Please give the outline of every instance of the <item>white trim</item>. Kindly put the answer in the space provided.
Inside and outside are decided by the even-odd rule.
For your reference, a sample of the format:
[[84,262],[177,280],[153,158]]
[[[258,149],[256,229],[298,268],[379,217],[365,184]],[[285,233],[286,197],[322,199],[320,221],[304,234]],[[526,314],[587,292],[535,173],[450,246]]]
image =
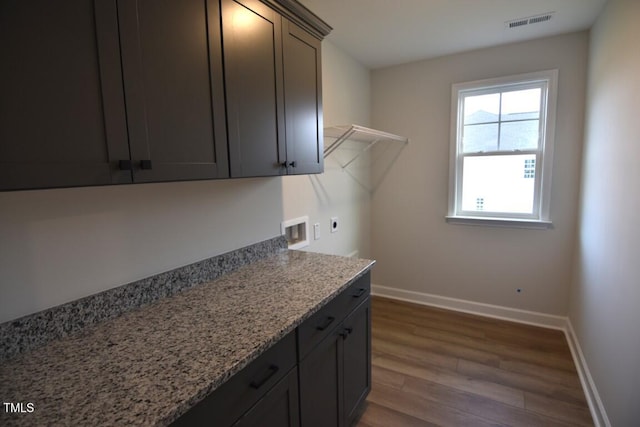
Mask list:
[[477,226],[481,225],[483,226],[498,227],[517,228],[536,229],[548,229],[553,228],[553,223],[549,221],[503,218],[481,217],[450,216],[446,216],[447,223],[456,224]]
[[398,300],[430,306],[492,318],[559,330],[564,332],[570,349],[595,427],[611,427],[605,408],[596,387],[580,345],[575,334],[571,321],[568,317],[523,310],[430,294],[388,287],[372,284],[372,295],[380,296]]
[[570,319],[567,319],[567,326],[565,330],[565,334],[569,345],[587,401],[594,423],[595,427],[611,427],[611,424],[602,401],[596,387],[580,345],[578,341]]
[[372,284],[372,294],[399,300],[431,306],[493,318],[559,330],[565,330],[567,321],[566,317],[524,310],[489,304],[419,292],[387,287],[379,285]]
[[[535,85],[541,87],[540,125],[541,129],[539,146],[531,153],[536,155],[536,168],[533,205],[534,211],[529,214],[513,214],[505,213],[504,217],[514,219],[520,218],[537,220],[550,223],[551,182],[553,167],[553,161],[557,100],[557,90],[558,70],[554,69],[523,74],[495,78],[462,83],[453,83],[451,89],[450,138],[449,171],[449,184],[448,217],[475,217],[484,218],[497,215],[492,213],[485,214],[473,211],[468,212],[462,211],[461,204],[462,191],[463,159],[470,156],[522,155],[522,151],[500,151],[488,153],[460,153],[462,145],[462,130],[463,94],[471,92],[475,93],[490,93]],[[491,225],[491,223],[477,223],[474,225]],[[548,227],[529,227],[533,228],[550,228]]]

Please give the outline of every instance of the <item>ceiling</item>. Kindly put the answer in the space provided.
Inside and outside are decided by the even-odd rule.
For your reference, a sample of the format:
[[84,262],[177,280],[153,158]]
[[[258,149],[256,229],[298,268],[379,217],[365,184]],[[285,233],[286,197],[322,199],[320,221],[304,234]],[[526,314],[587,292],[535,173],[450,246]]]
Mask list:
[[[607,0],[298,0],[334,28],[327,39],[344,50],[361,63],[372,69],[487,47],[581,30],[590,28]],[[555,12],[550,21],[507,29],[504,22],[548,13]]]

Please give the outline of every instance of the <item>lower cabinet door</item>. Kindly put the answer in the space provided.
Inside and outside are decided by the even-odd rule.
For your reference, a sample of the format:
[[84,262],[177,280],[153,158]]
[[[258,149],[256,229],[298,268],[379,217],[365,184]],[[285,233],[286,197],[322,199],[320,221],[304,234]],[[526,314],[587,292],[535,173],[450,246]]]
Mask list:
[[337,328],[328,336],[299,363],[300,385],[300,402],[301,422],[304,427],[343,427],[342,389],[343,365],[341,360],[342,356],[342,338],[339,334],[341,328]]
[[298,377],[295,367],[242,417],[232,426],[237,427],[300,427],[300,422],[298,392]]
[[347,426],[351,425],[360,413],[359,409],[371,389],[371,338],[371,304],[369,298],[344,320],[344,330],[348,332],[343,341],[344,383],[344,404]]

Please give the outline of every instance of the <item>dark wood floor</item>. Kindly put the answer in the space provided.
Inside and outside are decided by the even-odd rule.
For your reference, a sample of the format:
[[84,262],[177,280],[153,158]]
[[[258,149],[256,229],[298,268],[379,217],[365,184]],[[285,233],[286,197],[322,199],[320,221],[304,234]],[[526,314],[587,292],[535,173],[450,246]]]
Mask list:
[[541,328],[374,297],[372,313],[372,368],[373,386],[357,427],[470,426],[593,426],[592,420],[564,334],[560,331]]

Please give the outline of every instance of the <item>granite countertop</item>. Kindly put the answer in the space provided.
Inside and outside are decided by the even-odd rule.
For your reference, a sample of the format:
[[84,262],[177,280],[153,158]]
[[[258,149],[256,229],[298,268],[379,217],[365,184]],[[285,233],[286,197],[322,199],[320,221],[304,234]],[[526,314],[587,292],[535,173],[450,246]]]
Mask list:
[[0,410],[0,425],[168,425],[297,326],[370,268],[374,261],[311,253],[285,250],[211,281],[60,339],[4,362],[0,367],[0,389],[3,402],[33,402],[34,411],[30,413],[7,414]]

